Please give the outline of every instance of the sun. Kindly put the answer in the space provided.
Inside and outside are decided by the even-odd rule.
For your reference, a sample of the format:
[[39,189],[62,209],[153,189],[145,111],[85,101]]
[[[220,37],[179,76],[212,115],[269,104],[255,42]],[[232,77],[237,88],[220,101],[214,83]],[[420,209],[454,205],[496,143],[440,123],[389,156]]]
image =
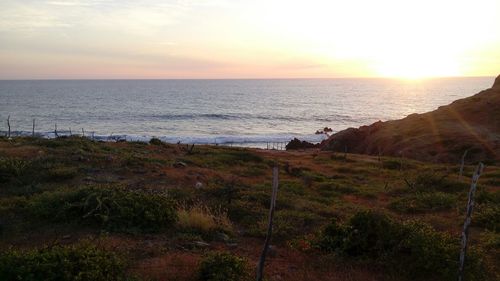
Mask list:
[[376,60],[375,69],[378,75],[385,77],[390,77],[406,79],[419,79],[433,77],[442,77],[457,76],[461,75],[460,67],[453,58],[440,55],[439,57],[436,53],[430,52],[422,52],[422,49],[416,49],[414,50],[405,50],[399,53],[394,52]]

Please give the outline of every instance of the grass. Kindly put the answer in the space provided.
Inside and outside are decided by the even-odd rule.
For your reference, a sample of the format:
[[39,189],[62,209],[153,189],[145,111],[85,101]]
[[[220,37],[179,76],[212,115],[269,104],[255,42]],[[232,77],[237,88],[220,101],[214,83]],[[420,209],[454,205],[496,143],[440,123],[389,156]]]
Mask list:
[[156,194],[150,194],[140,191],[129,191],[120,187],[102,186],[95,187],[67,188],[45,193],[30,197],[22,210],[27,216],[49,221],[65,223],[80,223],[115,231],[136,232],[136,231],[151,232],[158,231],[175,223],[177,218],[172,202],[164,196]]
[[[401,170],[399,158],[383,157],[381,162],[375,157],[351,154],[344,160],[343,155],[330,152],[282,152],[212,146],[195,146],[191,152],[183,146],[157,142],[147,143],[103,143],[77,137],[50,140],[28,138],[0,139],[0,252],[10,251],[27,252],[40,249],[40,245],[53,245],[55,241],[71,246],[86,238],[96,248],[117,249],[130,267],[123,271],[128,276],[137,273],[146,280],[151,276],[159,280],[192,280],[207,249],[215,249],[248,259],[253,266],[260,253],[267,224],[272,182],[271,167],[278,162],[280,166],[280,179],[272,243],[280,258],[269,260],[266,266],[268,280],[303,280],[311,279],[334,280],[365,280],[394,281],[393,276],[408,276],[399,272],[417,265],[424,272],[439,264],[442,272],[456,271],[455,264],[428,259],[434,263],[424,266],[426,261],[417,259],[425,254],[437,259],[441,255],[431,251],[433,247],[448,253],[447,235],[455,244],[461,230],[472,168],[468,165],[462,180],[458,180],[457,164],[432,164],[404,159]],[[366,209],[385,214],[398,239],[398,247],[381,242],[383,247],[374,250],[358,244],[355,256],[337,254],[339,247],[330,252],[311,247],[289,247],[299,241],[304,245],[312,245],[314,238],[334,219],[343,231],[353,225],[349,219]],[[497,183],[500,167],[489,165],[479,181],[476,208],[472,219],[471,254],[479,253],[486,273],[484,280],[498,280],[498,209],[500,203]],[[376,251],[400,263],[395,271],[380,271],[381,265],[389,266],[388,260],[375,257]],[[407,233],[412,221],[428,226],[420,228],[414,227],[415,237]],[[362,242],[350,229],[343,238]],[[229,241],[213,238],[222,233],[230,235]],[[193,243],[207,240],[208,246],[198,246]],[[428,276],[417,276],[410,280],[428,280]],[[175,167],[177,161],[185,162],[186,167]],[[401,231],[405,231],[407,239],[401,239]],[[192,274],[180,274],[183,270]]]
[[232,223],[228,217],[227,212],[219,208],[212,209],[198,202],[197,204],[190,206],[183,205],[177,208],[178,226],[183,230],[188,231],[192,231],[203,234],[209,234],[217,230],[228,233],[234,232]]
[[125,263],[122,258],[114,253],[102,250],[92,245],[81,244],[70,246],[58,246],[36,249],[25,251],[9,250],[0,254],[0,280],[45,280],[49,281],[66,280],[85,280],[106,281],[133,280],[125,275]]
[[390,203],[389,208],[392,210],[403,213],[419,213],[441,211],[450,210],[456,207],[457,196],[441,192],[434,192],[432,193],[420,193],[414,194],[400,198],[395,199]]

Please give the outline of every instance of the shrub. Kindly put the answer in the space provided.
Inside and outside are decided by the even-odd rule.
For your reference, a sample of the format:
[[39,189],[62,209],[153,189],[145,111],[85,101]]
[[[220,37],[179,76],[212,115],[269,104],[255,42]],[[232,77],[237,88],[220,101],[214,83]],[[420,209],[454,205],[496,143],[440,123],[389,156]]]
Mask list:
[[396,199],[390,203],[389,207],[395,211],[406,213],[418,213],[422,212],[435,211],[448,210],[454,207],[456,203],[456,196],[441,192],[435,192],[433,193],[419,193],[411,195],[410,196]]
[[468,189],[469,185],[466,183],[451,179],[446,175],[441,174],[432,172],[424,172],[418,174],[414,180],[413,186],[415,190],[423,192],[432,192],[436,191],[447,192],[460,192]]
[[26,251],[22,251],[8,250],[0,255],[0,280],[24,280],[31,281],[42,280],[67,281],[89,280],[100,281],[125,280],[125,266],[121,258],[111,252],[100,250],[93,246],[83,245],[75,246],[57,246],[49,248]]
[[[356,213],[346,224],[339,224],[333,222],[326,226],[320,235],[316,244],[319,249],[325,252],[332,253],[348,258],[363,258],[380,264],[388,269],[393,269],[403,275],[414,278],[423,278],[436,277],[440,280],[455,280],[458,264],[459,248],[460,244],[458,240],[453,239],[448,235],[433,230],[430,226],[420,223],[409,221],[401,223],[393,220],[383,214],[367,211]],[[468,280],[481,280],[484,276],[481,261],[472,249],[467,256],[467,268],[466,272]]]
[[110,230],[127,231],[156,231],[174,224],[177,218],[173,202],[168,199],[164,196],[157,194],[149,194],[141,192],[131,191],[116,187],[103,186],[101,187],[87,187],[70,190],[67,189],[54,192],[46,192],[32,198],[27,205],[27,211],[38,217],[59,222],[83,222],[92,225],[97,225]]
[[349,221],[348,227],[345,238],[342,245],[342,252],[350,256],[359,257],[369,257],[373,258],[387,253],[384,252],[394,247],[397,242],[395,238],[397,235],[396,230],[392,226],[392,221],[385,215],[373,212],[366,211],[356,213]]
[[206,255],[203,259],[200,264],[199,271],[199,280],[204,281],[240,281],[244,280],[248,278],[247,265],[247,261],[244,259],[233,255],[229,253],[221,252],[211,252]]
[[190,207],[182,206],[177,209],[178,220],[178,224],[181,228],[201,233],[208,233],[217,230],[221,230],[225,232],[232,232],[232,224],[228,217],[226,212],[220,209],[218,210],[213,210],[204,205],[196,204]]
[[53,181],[61,181],[68,180],[73,178],[77,175],[78,171],[76,168],[72,167],[57,167],[50,169],[47,174],[48,178]]
[[383,168],[393,170],[399,170],[401,167],[401,161],[399,160],[385,160],[382,162]]
[[6,183],[10,181],[22,181],[23,176],[25,175],[29,168],[31,163],[22,159],[10,158],[0,157],[0,183]]
[[150,139],[149,143],[152,145],[162,145],[163,143],[160,139],[156,138],[154,138],[154,137]]
[[[292,210],[278,210],[275,214],[273,229],[273,237],[280,238],[287,238],[299,235],[305,232],[309,229],[316,225],[322,218],[317,215],[310,212],[304,211]],[[260,222],[261,233],[265,233],[267,229],[268,223],[268,218],[266,217]]]
[[492,231],[500,231],[500,205],[496,204],[478,204],[476,209],[473,215],[472,221],[477,225],[485,228]]

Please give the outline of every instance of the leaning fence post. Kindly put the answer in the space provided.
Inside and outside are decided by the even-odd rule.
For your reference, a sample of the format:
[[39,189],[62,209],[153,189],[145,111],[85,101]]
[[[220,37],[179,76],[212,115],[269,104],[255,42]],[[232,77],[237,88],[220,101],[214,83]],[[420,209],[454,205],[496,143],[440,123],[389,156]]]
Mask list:
[[477,167],[472,179],[471,187],[468,196],[466,215],[462,233],[461,245],[460,260],[458,275],[458,280],[461,281],[463,280],[463,276],[464,268],[466,253],[468,237],[468,232],[471,221],[472,214],[474,205],[474,195],[477,188],[477,183],[480,176],[482,172],[484,167],[483,163],[480,162]]
[[33,119],[32,126],[32,137],[35,137],[35,119]]
[[279,170],[278,166],[273,166],[273,178],[272,193],[269,212],[269,217],[268,226],[265,243],[259,261],[257,268],[257,276],[256,281],[262,281],[263,277],[263,270],[264,268],[266,255],[268,250],[271,238],[273,225],[273,220],[276,201],[278,189],[279,180],[278,178]]
[[8,132],[7,137],[10,138],[11,136],[11,132],[10,119],[10,115],[8,115],[7,120]]
[[462,180],[461,179],[463,172],[464,165],[466,156],[468,152],[468,148],[464,153],[461,160],[461,166],[460,168],[458,180]]

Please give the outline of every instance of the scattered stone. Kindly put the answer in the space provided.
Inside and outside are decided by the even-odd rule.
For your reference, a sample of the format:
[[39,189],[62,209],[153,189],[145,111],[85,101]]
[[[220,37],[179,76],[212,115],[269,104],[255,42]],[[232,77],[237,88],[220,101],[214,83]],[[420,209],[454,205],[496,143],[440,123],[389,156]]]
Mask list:
[[61,237],[63,238],[61,239],[65,240],[69,239],[73,236],[69,235],[65,235]]
[[182,168],[187,167],[187,164],[183,162],[179,161],[175,162],[173,165],[173,167],[178,168]]
[[238,243],[228,243],[226,244],[229,248],[233,249],[238,247]]
[[197,241],[193,242],[193,245],[200,248],[207,248],[211,245],[210,244],[202,241]]
[[199,182],[196,182],[195,187],[196,189],[200,189],[203,188],[203,184],[202,183],[198,181]]
[[271,245],[270,245],[268,249],[268,256],[273,258],[277,256],[277,250],[275,246]]
[[221,232],[217,232],[216,234],[215,232],[214,239],[218,241],[226,242],[230,240],[230,237],[226,234]]

